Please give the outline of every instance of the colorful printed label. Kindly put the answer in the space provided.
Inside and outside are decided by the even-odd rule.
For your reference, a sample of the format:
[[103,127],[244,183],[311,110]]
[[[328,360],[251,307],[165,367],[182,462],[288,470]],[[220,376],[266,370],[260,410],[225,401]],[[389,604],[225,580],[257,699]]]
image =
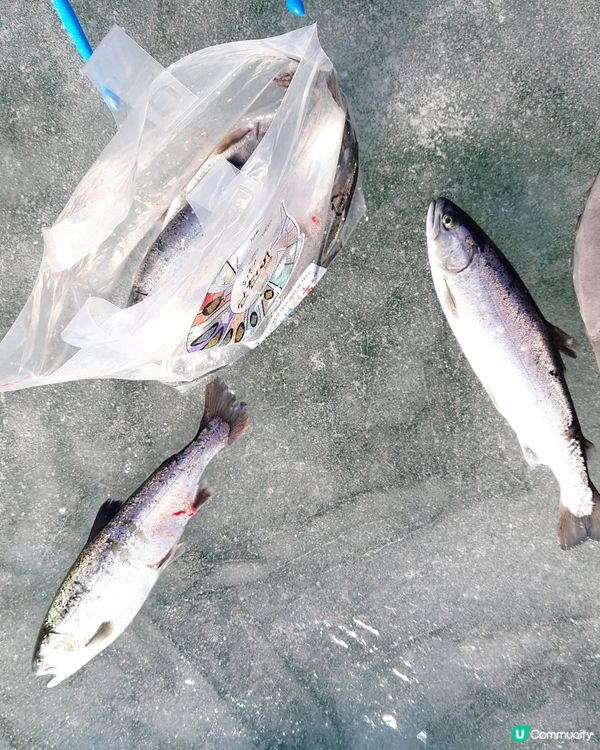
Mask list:
[[201,307],[192,324],[186,342],[187,351],[192,352],[243,341],[248,344],[261,323],[279,307],[285,287],[302,253],[305,237],[294,218],[290,216],[283,202],[280,207],[280,220],[273,226],[275,222],[271,220],[257,226],[250,237],[230,256],[210,286]]
[[273,315],[270,321],[268,328],[265,332],[262,337],[263,338],[273,332],[290,314],[301,301],[306,296],[311,292],[323,276],[327,269],[312,262],[306,268],[294,285],[285,301]]

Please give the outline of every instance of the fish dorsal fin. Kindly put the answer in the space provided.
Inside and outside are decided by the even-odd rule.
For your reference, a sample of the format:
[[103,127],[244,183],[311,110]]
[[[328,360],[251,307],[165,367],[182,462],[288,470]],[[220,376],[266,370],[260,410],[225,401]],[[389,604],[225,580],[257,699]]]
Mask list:
[[548,331],[555,346],[561,353],[573,358],[577,357],[576,349],[580,347],[580,342],[557,326],[547,322]]
[[171,563],[178,559],[182,555],[185,550],[185,544],[175,544],[169,551],[154,567],[157,572],[163,572],[166,567]]
[[100,507],[94,521],[87,542],[91,542],[114,517],[122,507],[122,502],[108,498]]

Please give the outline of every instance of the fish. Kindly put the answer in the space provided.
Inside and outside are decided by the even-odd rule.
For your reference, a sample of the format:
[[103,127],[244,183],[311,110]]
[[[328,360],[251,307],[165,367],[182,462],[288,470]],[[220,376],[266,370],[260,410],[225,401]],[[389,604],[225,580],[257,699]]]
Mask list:
[[[346,120],[342,142],[332,190],[329,209],[323,220],[317,225],[303,228],[308,242],[314,242],[318,247],[318,264],[325,268],[329,266],[341,248],[343,227],[358,183],[358,142],[353,124],[349,116]],[[134,279],[127,306],[132,306],[143,300],[159,286],[167,271],[191,246],[202,233],[202,226],[192,207],[187,202],[182,209],[172,217],[148,251],[139,267]],[[254,127],[229,149],[228,161],[241,169],[266,131],[265,122]],[[216,160],[211,158],[205,163],[207,168],[202,170],[202,176],[213,166]]]
[[359,183],[359,147],[356,131],[345,101],[342,94],[338,90],[337,95],[341,99],[336,99],[346,110],[346,118],[338,160],[331,193],[329,210],[324,223],[324,230],[320,239],[321,248],[319,253],[318,264],[325,268],[329,266],[341,248],[342,244],[342,233],[347,219],[354,195]]
[[204,411],[198,432],[188,445],[161,465],[124,503],[108,499],[101,507],[94,522],[87,542],[59,588],[46,614],[37,639],[32,660],[33,671],[40,676],[52,676],[46,687],[54,687],[73,674],[114,641],[131,623],[164,570],[182,554],[184,548],[180,540],[188,522],[211,495],[200,480],[206,466],[218,453],[242,435],[248,427],[249,415],[246,404],[239,402],[223,381],[217,377],[206,386]]
[[[325,73],[327,90],[322,86],[317,96],[332,97],[339,108],[331,118],[323,118],[317,127],[305,132],[290,167],[291,175],[301,174],[303,169],[313,170],[320,159],[327,153],[327,164],[335,169],[329,180],[315,186],[313,191],[291,194],[289,204],[286,194],[270,203],[253,228],[249,240],[242,245],[234,246],[231,253],[208,285],[204,297],[188,333],[185,345],[187,353],[205,351],[211,348],[241,345],[247,347],[269,335],[314,286],[340,250],[360,211],[360,200],[353,217],[351,211],[359,179],[357,136],[346,103],[334,75]],[[225,355],[214,359],[218,368],[227,360]]]
[[560,353],[575,357],[575,340],[545,319],[523,282],[503,254],[467,214],[446,198],[437,198],[429,206],[426,227],[429,261],[436,293],[449,324],[472,368],[488,393],[494,405],[516,433],[526,460],[530,466],[544,465],[549,467],[559,484],[560,496],[557,530],[560,547],[568,549],[590,538],[600,540],[600,497],[589,476],[586,455],[587,445],[564,377],[565,367]]
[[[144,256],[133,278],[131,291],[126,306],[130,307],[143,300],[159,286],[168,268],[187,251],[202,232],[202,225],[189,203],[185,202],[176,212],[168,211],[163,222],[163,227],[159,235]],[[250,124],[240,126],[223,138],[195,175],[188,189],[197,184],[219,160],[224,159],[240,170],[261,141],[274,117],[274,113],[270,113]]]
[[583,212],[578,220],[573,253],[573,282],[579,308],[584,324],[587,335],[595,355],[598,367],[600,370],[600,173],[588,192],[585,206]]
[[[317,264],[326,269],[338,253],[342,245],[344,227],[359,180],[359,154],[358,139],[345,97],[338,85],[335,74],[327,71],[327,87],[332,97],[346,115],[342,139],[327,212],[320,218],[314,217],[313,222],[301,227],[306,243],[317,259]],[[177,198],[173,207],[166,212],[159,235],[144,256],[134,277],[127,304],[129,308],[142,301],[159,287],[167,272],[188,250],[202,232],[202,225],[190,204]],[[227,135],[219,144],[194,176],[187,188],[188,193],[206,175],[219,160],[225,159],[238,169],[242,169],[264,137],[276,114],[276,108],[267,110],[251,124],[242,125]],[[298,64],[290,60],[290,68],[272,81],[277,87],[288,89]]]

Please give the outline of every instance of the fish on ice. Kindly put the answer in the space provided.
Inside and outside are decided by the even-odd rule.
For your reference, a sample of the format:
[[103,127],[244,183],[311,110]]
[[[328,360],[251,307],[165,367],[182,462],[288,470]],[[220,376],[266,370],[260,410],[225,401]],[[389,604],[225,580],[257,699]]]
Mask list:
[[596,178],[588,193],[585,208],[578,221],[573,256],[573,281],[580,311],[585,327],[588,338],[592,346],[599,369],[600,367],[600,173]]
[[573,339],[545,319],[522,281],[503,254],[469,216],[449,200],[439,197],[430,204],[427,219],[427,236],[429,260],[437,295],[451,328],[468,360],[498,410],[516,433],[526,460],[530,465],[546,465],[551,469],[559,485],[558,537],[563,550],[589,539],[600,540],[600,497],[589,477],[586,458],[587,445],[564,376],[564,366],[560,353],[575,356]]
[[246,431],[249,419],[246,404],[238,401],[222,380],[214,379],[206,388],[205,408],[198,433],[186,447],[163,463],[124,503],[108,500],[101,506],[86,544],[55,595],[40,630],[33,656],[33,668],[37,675],[53,676],[47,686],[52,687],[65,680],[116,639],[134,618],[165,568],[184,551],[180,539],[188,522],[211,495],[201,483],[202,474],[212,458]]

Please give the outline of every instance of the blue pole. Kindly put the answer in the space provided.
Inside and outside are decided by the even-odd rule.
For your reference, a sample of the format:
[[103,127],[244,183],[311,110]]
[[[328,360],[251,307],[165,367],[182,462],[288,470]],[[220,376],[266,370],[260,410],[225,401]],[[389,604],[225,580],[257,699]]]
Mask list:
[[54,7],[66,31],[84,62],[85,62],[92,56],[92,48],[74,11],[68,0],[53,0]]
[[[91,56],[93,51],[90,43],[81,25],[73,8],[68,0],[52,0],[55,9],[66,31],[84,62],[87,62]],[[105,102],[110,109],[114,111],[118,109],[120,105],[120,99],[116,94],[104,86],[100,86],[102,95]]]
[[302,0],[286,0],[286,5],[289,12],[298,17],[305,17],[305,10],[304,5]]

